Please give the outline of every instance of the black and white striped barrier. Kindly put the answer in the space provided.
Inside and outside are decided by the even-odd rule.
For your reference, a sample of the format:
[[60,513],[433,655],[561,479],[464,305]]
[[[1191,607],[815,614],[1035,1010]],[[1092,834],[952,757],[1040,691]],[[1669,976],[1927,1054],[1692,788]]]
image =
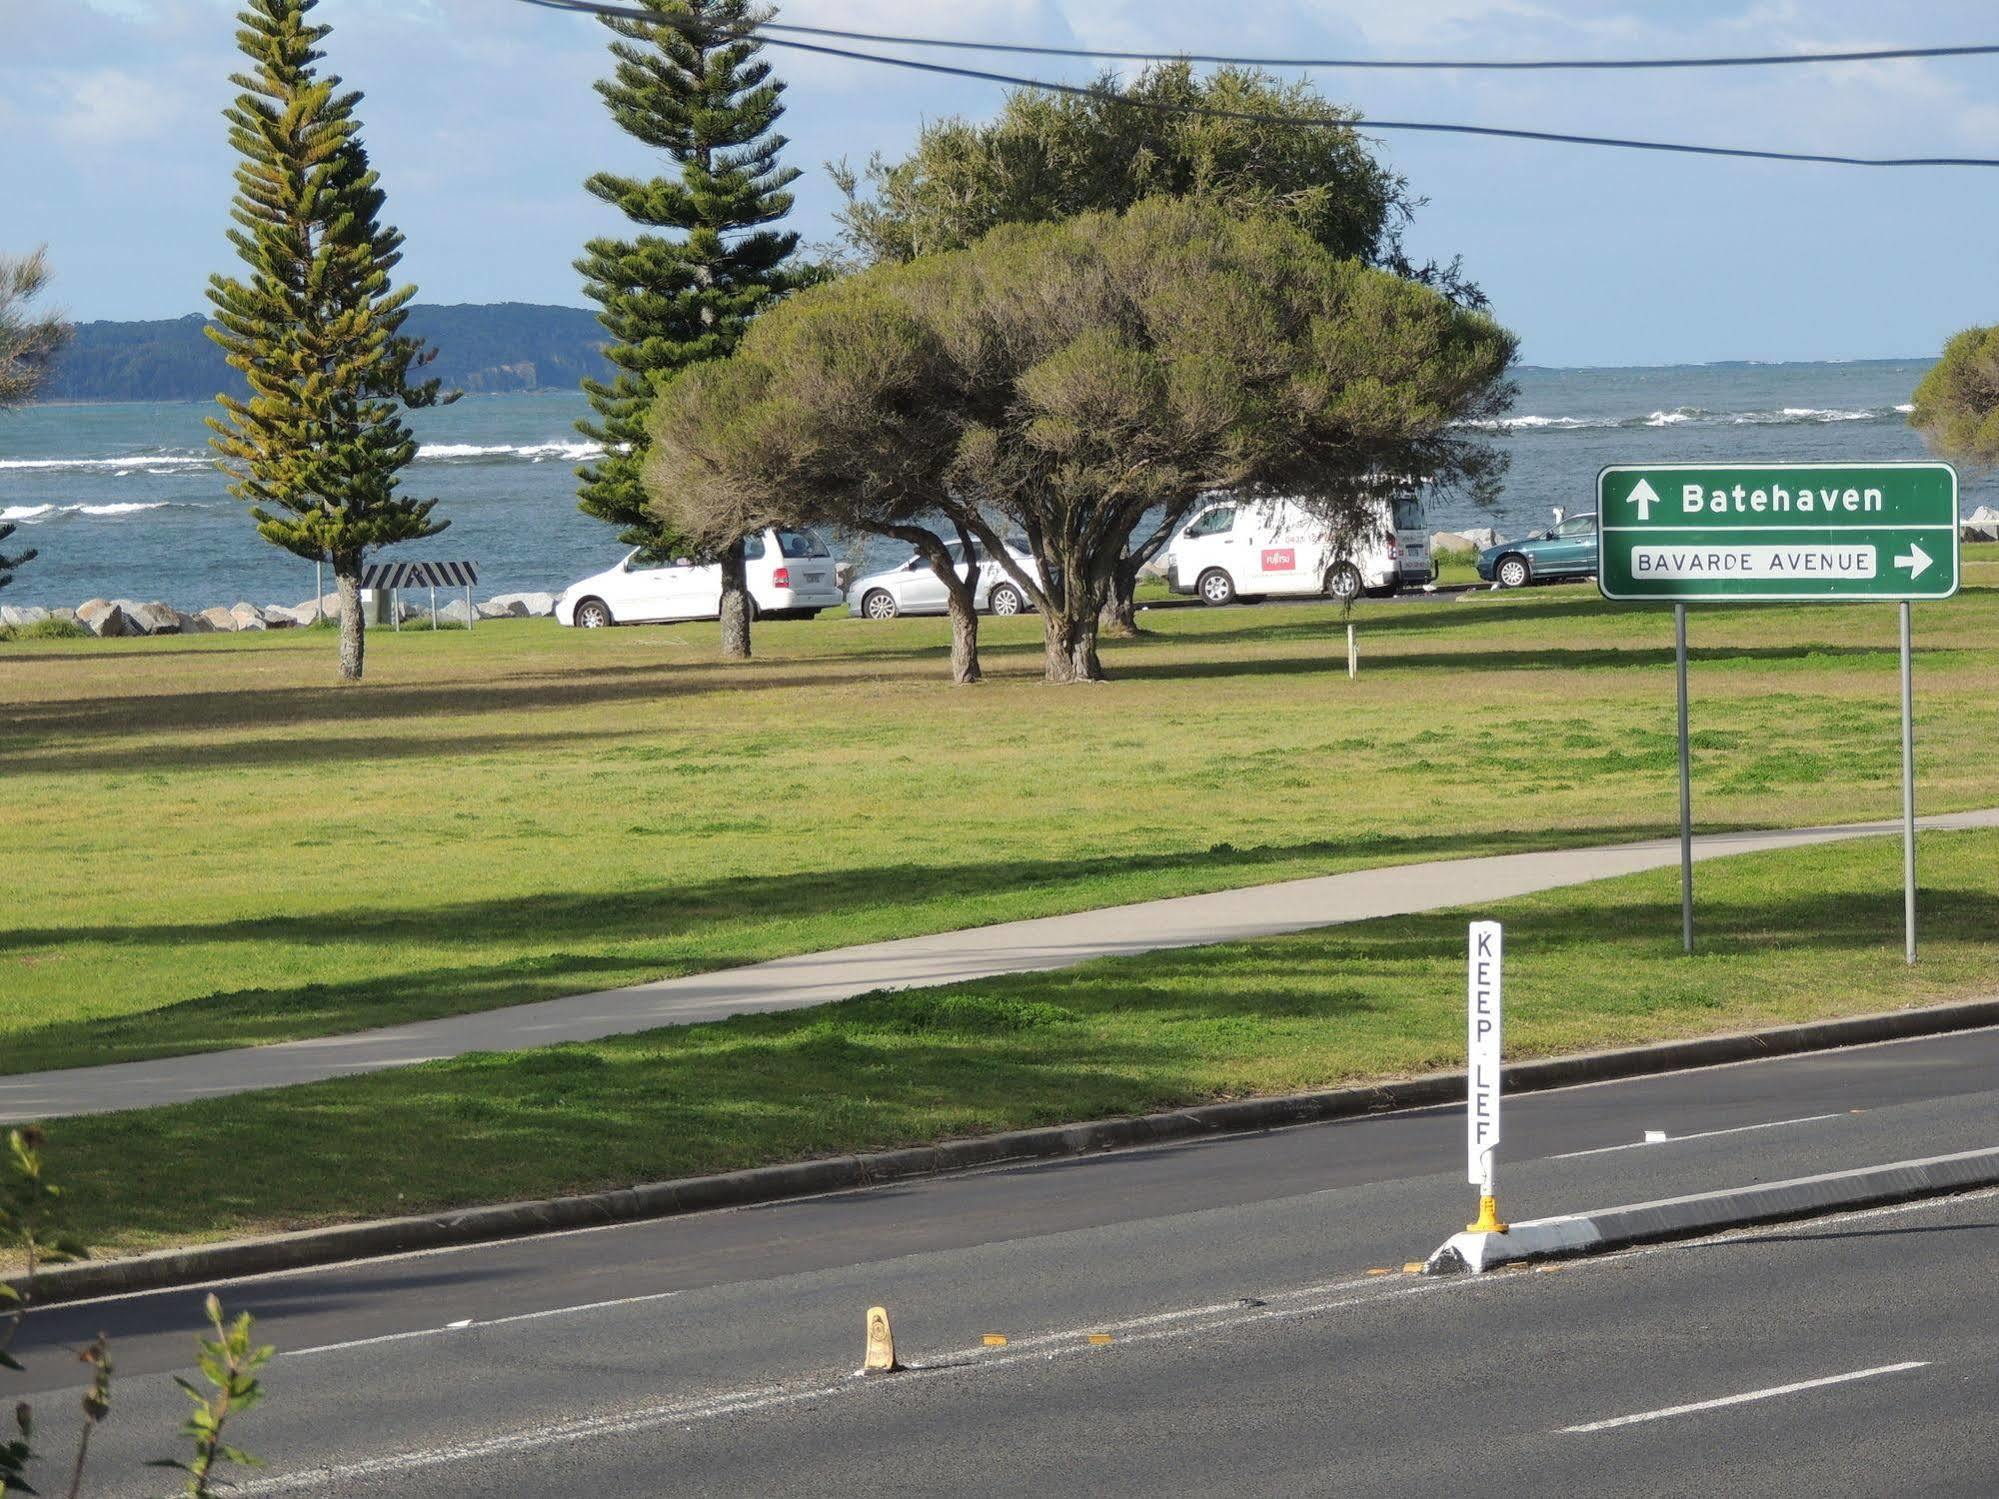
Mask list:
[[432,630],[438,629],[436,589],[440,586],[465,588],[468,630],[475,626],[477,611],[473,604],[472,591],[478,577],[476,563],[469,561],[398,561],[368,564],[364,568],[361,583],[362,588],[389,592],[391,596],[391,615],[396,630],[400,631],[400,610],[396,595],[402,587],[428,587],[430,592]]

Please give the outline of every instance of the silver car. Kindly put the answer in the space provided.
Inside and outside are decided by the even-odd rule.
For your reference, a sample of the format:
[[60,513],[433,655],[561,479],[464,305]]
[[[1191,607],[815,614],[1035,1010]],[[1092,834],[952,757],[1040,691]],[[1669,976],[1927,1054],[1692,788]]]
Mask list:
[[[948,611],[946,587],[920,553],[898,567],[861,578],[850,585],[846,596],[850,615],[879,620],[891,619],[904,614],[941,614]],[[979,567],[974,596],[976,609],[1000,616],[1018,615],[1031,607],[1027,596],[1001,564],[986,555],[981,545],[976,552]],[[1008,538],[1006,546],[1018,570],[1039,582],[1040,576],[1025,538]],[[963,546],[955,540],[946,546],[960,577],[967,577]]]

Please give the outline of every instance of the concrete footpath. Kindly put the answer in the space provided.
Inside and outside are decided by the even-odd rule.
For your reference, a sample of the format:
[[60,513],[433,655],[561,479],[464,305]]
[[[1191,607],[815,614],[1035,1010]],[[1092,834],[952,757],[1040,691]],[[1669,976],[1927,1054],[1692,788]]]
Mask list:
[[[480,1051],[512,1051],[755,1013],[806,1008],[874,990],[928,987],[1013,973],[1058,969],[1096,958],[1259,938],[1358,921],[1484,903],[1674,865],[1680,854],[1676,839],[1588,848],[1468,858],[1385,867],[858,946],[560,999],[337,1036],[158,1060],[0,1077],[0,1124],[157,1106],[383,1070]],[[1898,821],[1811,828],[1706,834],[1694,840],[1699,860],[1900,832]],[[1925,831],[1999,828],[1999,808],[1921,818]]]

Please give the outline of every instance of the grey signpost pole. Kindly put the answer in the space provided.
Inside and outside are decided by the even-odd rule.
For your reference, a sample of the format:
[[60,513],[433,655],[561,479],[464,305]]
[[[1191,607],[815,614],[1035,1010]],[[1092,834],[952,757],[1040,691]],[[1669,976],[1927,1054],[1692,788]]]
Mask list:
[[1678,740],[1680,791],[1681,876],[1683,947],[1688,955],[1694,951],[1689,718],[1687,623],[1687,605],[1675,604],[1676,652],[1678,696]]
[[1900,655],[1903,793],[1905,904],[1905,958],[1909,965],[1917,962],[1915,782],[1914,761],[1912,668],[1912,605],[1906,598],[1900,604]]

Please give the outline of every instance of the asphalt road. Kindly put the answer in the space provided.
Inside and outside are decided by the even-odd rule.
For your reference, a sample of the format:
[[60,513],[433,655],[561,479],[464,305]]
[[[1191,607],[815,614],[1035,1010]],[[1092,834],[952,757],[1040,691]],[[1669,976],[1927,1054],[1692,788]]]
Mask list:
[[[1664,839],[1607,846],[1431,861],[1134,904],[807,954],[731,969],[345,1035],[140,1062],[0,1076],[0,1124],[142,1108],[370,1072],[479,1051],[511,1051],[752,1013],[795,1010],[883,988],[914,988],[1068,966],[1094,958],[1257,938],[1357,921],[1479,903],[1678,864],[1678,840]],[[1901,832],[1899,822],[1871,822],[1812,828],[1704,833],[1693,840],[1696,860]],[[1999,828],[1999,807],[1922,818],[1923,829]]]
[[[245,1491],[334,1494],[1015,1492],[1428,1493],[1481,1480],[1491,1493],[1991,1492],[1999,1440],[1989,1409],[1998,1211],[1989,1198],[1535,1271],[1447,1282],[1402,1274],[1466,1218],[1460,1112],[1422,1110],[246,1281],[220,1290],[284,1351],[266,1372],[270,1398],[235,1434],[273,1465]],[[1509,1104],[1501,1206],[1523,1218],[1999,1144],[1999,1030],[1521,1096]],[[33,1314],[16,1346],[31,1373],[8,1381],[67,1447],[76,1366],[63,1350],[110,1331],[120,1379],[113,1420],[97,1438],[94,1493],[156,1493],[138,1462],[165,1451],[182,1402],[164,1376],[189,1361],[201,1291],[146,1294]],[[866,1307],[890,1306],[912,1375],[856,1381]],[[1748,1403],[1579,1433],[1565,1427],[1911,1362],[1902,1368]]]

